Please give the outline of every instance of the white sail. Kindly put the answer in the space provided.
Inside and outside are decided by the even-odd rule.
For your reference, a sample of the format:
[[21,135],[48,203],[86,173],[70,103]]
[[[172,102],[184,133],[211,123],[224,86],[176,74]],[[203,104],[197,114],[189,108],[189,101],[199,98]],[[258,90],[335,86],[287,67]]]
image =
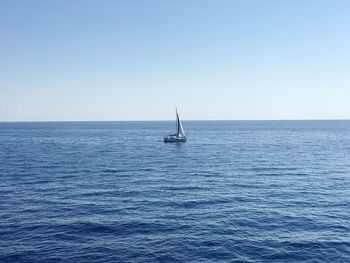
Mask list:
[[179,130],[178,136],[181,137],[186,137],[186,135],[183,127],[182,126],[180,119],[179,120],[179,127],[180,125]]
[[176,110],[177,122],[177,137],[186,137],[183,127],[178,114]]

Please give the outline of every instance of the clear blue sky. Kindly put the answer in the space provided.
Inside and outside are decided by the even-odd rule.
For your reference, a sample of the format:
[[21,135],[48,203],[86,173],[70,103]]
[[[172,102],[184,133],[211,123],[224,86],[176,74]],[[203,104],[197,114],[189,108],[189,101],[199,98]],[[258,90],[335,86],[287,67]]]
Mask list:
[[124,0],[114,1],[94,0],[27,1],[1,0],[0,5],[0,121],[72,120],[161,120],[174,118],[174,108],[178,107],[183,119],[329,119],[350,118],[350,1],[328,0],[275,0],[235,0]]

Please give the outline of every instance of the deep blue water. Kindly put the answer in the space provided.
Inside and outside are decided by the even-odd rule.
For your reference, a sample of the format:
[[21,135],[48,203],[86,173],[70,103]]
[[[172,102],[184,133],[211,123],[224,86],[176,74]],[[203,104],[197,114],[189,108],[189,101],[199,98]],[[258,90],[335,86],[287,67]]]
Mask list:
[[174,122],[91,122],[33,123],[0,123],[0,262],[350,262],[350,121],[245,121],[219,122],[183,122],[189,137],[186,144],[164,144],[161,136],[174,131]]

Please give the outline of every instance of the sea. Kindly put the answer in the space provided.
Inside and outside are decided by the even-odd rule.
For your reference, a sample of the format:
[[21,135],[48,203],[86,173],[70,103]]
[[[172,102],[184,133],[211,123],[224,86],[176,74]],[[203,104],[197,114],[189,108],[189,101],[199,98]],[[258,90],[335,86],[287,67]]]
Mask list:
[[350,121],[182,121],[188,137],[187,143],[164,143],[162,136],[175,131],[175,122],[166,121],[142,122],[46,122],[0,123],[0,262],[210,262],[350,262]]

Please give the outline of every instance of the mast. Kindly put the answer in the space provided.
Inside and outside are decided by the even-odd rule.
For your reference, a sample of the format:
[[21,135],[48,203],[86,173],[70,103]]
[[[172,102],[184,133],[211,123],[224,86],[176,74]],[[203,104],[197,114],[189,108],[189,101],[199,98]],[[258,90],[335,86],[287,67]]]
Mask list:
[[178,137],[178,136],[180,132],[180,123],[178,114],[177,109],[176,107],[176,116],[177,120],[176,124],[177,128],[176,136]]

